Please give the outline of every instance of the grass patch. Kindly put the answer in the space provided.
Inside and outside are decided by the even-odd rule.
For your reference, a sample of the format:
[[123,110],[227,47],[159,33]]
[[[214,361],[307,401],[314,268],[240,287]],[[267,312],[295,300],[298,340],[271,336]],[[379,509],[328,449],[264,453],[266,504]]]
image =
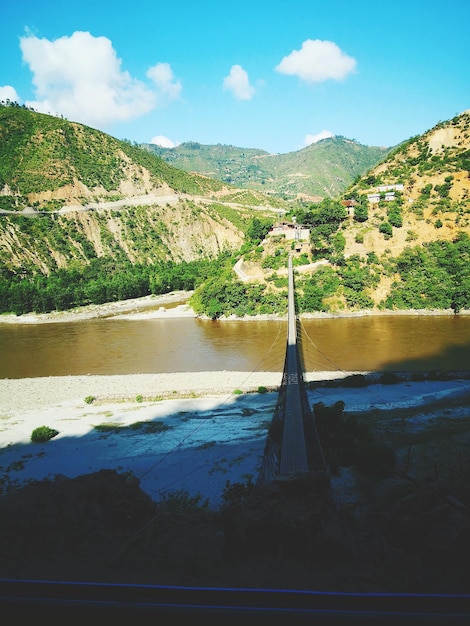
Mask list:
[[140,422],[136,422],[130,425],[129,429],[134,431],[137,430],[143,430],[145,434],[149,434],[160,433],[165,431],[170,430],[171,427],[166,425],[162,422],[158,421],[154,421],[150,422],[146,421],[142,421]]
[[124,425],[115,423],[104,423],[93,426],[97,432],[104,433],[120,433],[141,430],[143,434],[150,434],[161,433],[172,428],[159,421],[139,421],[128,425]]
[[96,425],[92,428],[98,432],[104,433],[117,432],[122,428],[122,425],[121,425],[114,423],[104,423]]
[[206,442],[197,447],[199,449],[203,450],[213,448],[216,444],[215,440],[210,442]]

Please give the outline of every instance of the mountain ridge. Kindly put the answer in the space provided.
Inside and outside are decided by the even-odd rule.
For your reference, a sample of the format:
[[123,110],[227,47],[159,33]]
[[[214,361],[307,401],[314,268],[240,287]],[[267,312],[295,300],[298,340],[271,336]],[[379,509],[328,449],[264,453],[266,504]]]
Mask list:
[[141,144],[142,147],[161,157],[167,162],[188,172],[200,173],[211,176],[220,181],[282,197],[287,200],[319,201],[322,197],[333,197],[340,193],[360,174],[379,162],[388,152],[390,148],[364,146],[357,141],[340,136],[327,138],[298,150],[282,154],[276,153],[272,154],[260,149],[238,147],[224,144],[206,145],[195,142],[186,142],[174,148],[166,148],[150,144]]

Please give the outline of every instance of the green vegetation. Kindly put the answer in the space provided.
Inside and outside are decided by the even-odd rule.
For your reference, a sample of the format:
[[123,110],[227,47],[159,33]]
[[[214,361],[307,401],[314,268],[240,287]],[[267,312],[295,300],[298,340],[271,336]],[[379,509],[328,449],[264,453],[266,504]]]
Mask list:
[[244,506],[248,503],[249,499],[253,492],[254,488],[254,484],[251,477],[248,477],[244,483],[239,482],[235,483],[226,482],[222,495],[222,503],[221,510],[222,516],[225,514],[229,514],[230,510],[236,509]]
[[233,315],[238,317],[286,312],[287,308],[286,296],[272,291],[260,284],[244,283],[228,274],[224,274],[220,276],[209,278],[204,284],[197,288],[195,292],[190,298],[189,303],[196,313],[206,315],[212,319]]
[[0,105],[0,121],[2,152],[0,164],[0,189],[7,185],[21,195],[34,192],[53,191],[79,180],[90,189],[100,188],[109,191],[118,190],[120,183],[128,178],[129,158],[135,165],[136,171],[146,167],[156,185],[165,181],[174,189],[183,193],[203,194],[223,188],[221,182],[202,176],[196,176],[170,166],[163,160],[136,145],[116,139],[92,128],[60,118],[31,111],[27,108],[12,103],[8,106]]
[[368,209],[367,202],[364,196],[360,197],[364,200],[358,204],[354,208],[354,220],[358,222],[364,222],[368,220],[369,214]]
[[185,490],[178,490],[167,494],[160,494],[160,503],[163,508],[170,513],[176,514],[191,513],[194,515],[203,517],[208,514],[210,510],[208,499],[199,494],[192,496]]
[[339,289],[341,282],[338,274],[332,266],[321,266],[311,277],[297,277],[295,282],[296,286],[297,308],[298,312],[302,313],[314,311],[328,311],[328,306],[324,303],[327,299],[335,294]]
[[263,150],[223,145],[204,145],[194,142],[186,142],[174,148],[166,148],[149,144],[143,144],[143,148],[157,155],[170,164],[187,172],[198,172],[228,184],[269,193],[275,204],[276,197],[294,200],[299,193],[322,197],[338,195],[360,174],[381,161],[388,152],[387,148],[364,146],[353,140],[338,136],[320,141],[301,150],[284,154],[269,154]]
[[43,313],[55,310],[65,310],[89,304],[102,304],[108,302],[145,296],[151,294],[159,295],[177,290],[192,290],[214,272],[221,259],[211,261],[205,260],[184,263],[162,262],[152,266],[133,265],[128,259],[115,260],[103,258],[94,258],[88,265],[72,264],[70,269],[61,269],[48,276],[25,270],[18,275],[4,269],[0,271],[0,312],[13,312],[19,315],[29,312]]
[[139,421],[129,425],[125,425],[117,423],[108,422],[99,424],[94,426],[95,430],[101,433],[109,433],[116,434],[121,433],[125,434],[129,431],[134,431],[138,430],[146,434],[159,434],[172,428],[159,421]]
[[314,258],[320,258],[334,254],[341,253],[344,248],[344,237],[337,232],[347,217],[347,213],[345,208],[340,201],[327,198],[316,204],[310,205],[310,207],[297,209],[293,210],[293,216],[297,223],[305,225],[310,228],[310,239],[312,246],[312,253]]
[[31,435],[31,441],[35,443],[43,443],[48,441],[58,435],[59,431],[50,428],[46,426],[41,426],[34,429]]
[[395,456],[393,450],[388,446],[375,441],[371,435],[366,425],[362,424],[353,416],[345,417],[344,412],[345,405],[343,401],[339,401],[331,406],[326,406],[322,402],[316,403],[313,407],[314,418],[318,433],[330,471],[334,474],[339,474],[341,466],[346,467],[353,466],[364,474],[379,478],[385,478],[391,476],[395,463]]
[[442,241],[437,241],[421,246],[405,249],[392,264],[391,271],[400,277],[393,283],[390,295],[385,300],[385,309],[447,309],[452,308],[455,312],[470,308],[470,275],[468,270],[470,262],[470,237],[465,233],[460,233],[454,242]]

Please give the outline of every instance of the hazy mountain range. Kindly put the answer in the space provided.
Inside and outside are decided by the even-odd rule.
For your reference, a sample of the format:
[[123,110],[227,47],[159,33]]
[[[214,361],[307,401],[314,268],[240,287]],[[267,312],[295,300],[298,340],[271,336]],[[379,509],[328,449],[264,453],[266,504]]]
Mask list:
[[338,136],[321,140],[300,150],[283,154],[271,154],[262,150],[224,145],[204,145],[194,142],[184,143],[174,148],[165,148],[152,144],[142,144],[146,149],[159,156],[171,165],[188,172],[198,173],[236,186],[276,195],[288,200],[299,199],[317,201],[324,197],[334,197],[343,192],[354,179],[382,160],[390,149],[365,146],[355,141]]

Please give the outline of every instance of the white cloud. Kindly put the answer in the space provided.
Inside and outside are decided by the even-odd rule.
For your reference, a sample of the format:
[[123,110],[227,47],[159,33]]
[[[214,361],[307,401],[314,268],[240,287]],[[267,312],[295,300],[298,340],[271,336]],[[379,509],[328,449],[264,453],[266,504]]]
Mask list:
[[341,80],[354,71],[356,67],[356,60],[343,52],[334,42],[308,39],[302,43],[301,50],[294,50],[279,63],[276,67],[276,71],[284,74],[296,76],[302,80],[309,83],[320,82],[330,79],[337,80]]
[[168,63],[159,63],[147,70],[147,76],[153,81],[160,91],[171,99],[179,98],[182,88],[180,81],[175,81],[173,71]]
[[232,92],[235,98],[239,100],[250,100],[253,96],[255,92],[255,88],[250,85],[248,74],[240,65],[232,65],[229,75],[224,78],[223,83],[224,89]]
[[323,139],[327,138],[334,137],[333,133],[327,130],[322,130],[321,132],[314,135],[310,134],[307,134],[304,139],[304,146],[307,146],[322,140]]
[[156,104],[156,94],[140,81],[131,77],[129,73],[121,69],[121,62],[112,46],[112,42],[106,37],[94,37],[90,33],[77,31],[69,37],[65,36],[53,41],[31,35],[21,37],[20,44],[24,61],[28,64],[33,75],[33,82],[37,101],[26,103],[39,111],[54,114],[60,114],[72,120],[81,122],[94,126],[106,126],[114,122],[135,118],[152,110]]
[[157,135],[150,140],[150,143],[153,144],[166,148],[173,148],[181,144],[179,143],[181,142],[174,142],[170,139],[162,135]]
[[0,86],[0,101],[5,101],[10,100],[8,101],[20,103],[21,100],[16,91],[13,87],[9,85]]

